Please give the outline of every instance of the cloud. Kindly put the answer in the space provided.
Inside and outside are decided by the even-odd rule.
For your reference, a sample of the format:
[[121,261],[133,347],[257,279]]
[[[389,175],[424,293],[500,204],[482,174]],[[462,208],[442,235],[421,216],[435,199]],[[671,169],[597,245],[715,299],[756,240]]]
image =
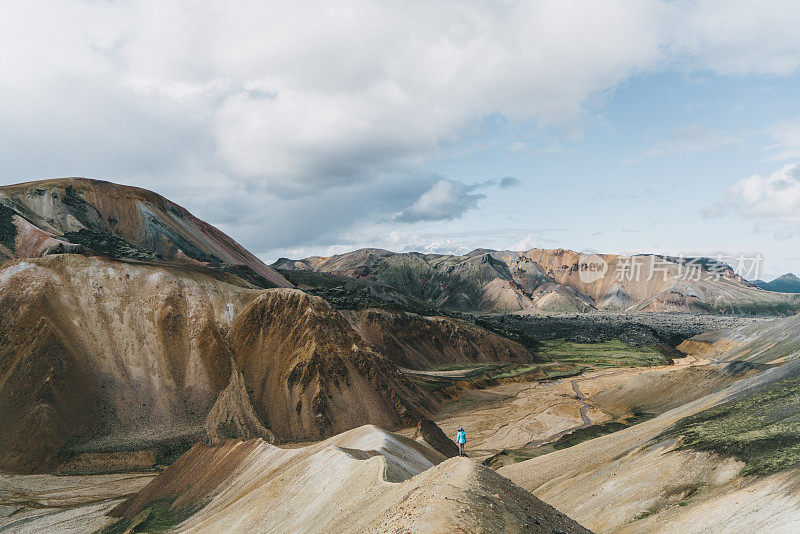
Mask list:
[[501,178],[499,184],[500,188],[505,189],[515,187],[521,185],[521,180],[510,176],[508,177]]
[[[439,157],[442,147],[457,146],[483,129],[487,117],[500,116],[513,125],[570,131],[594,110],[591,102],[640,73],[663,71],[786,75],[800,66],[800,6],[795,3],[623,1],[591,2],[548,0],[502,4],[481,2],[317,2],[289,3],[246,0],[194,3],[148,0],[109,2],[67,0],[53,3],[11,2],[3,8],[0,102],[0,154],[7,183],[39,177],[87,175],[156,189],[223,228],[256,252],[307,244],[330,246],[341,234],[397,215],[406,222],[454,219],[477,207],[484,192],[469,188],[461,175],[432,179],[427,167]],[[655,150],[681,149],[694,141],[675,139]],[[798,145],[788,137],[782,142],[793,151]],[[516,185],[503,178],[500,188]]]
[[507,249],[515,251],[527,251],[531,249],[540,247],[539,242],[533,235],[529,234],[524,237],[518,241],[510,243]]
[[730,190],[730,194],[733,200],[744,209],[745,215],[779,220],[792,223],[800,223],[800,163],[793,163],[785,166],[768,176],[763,177],[756,174],[737,182]]
[[742,0],[702,0],[694,2],[679,1],[673,4],[670,16],[674,17],[670,26],[668,47],[670,55],[675,63],[694,70],[709,70],[725,75],[766,74],[786,75],[795,72],[800,66],[800,36],[792,28],[800,17],[800,4],[788,0],[765,3]]
[[479,200],[485,198],[485,194],[475,193],[476,186],[470,186],[458,181],[448,180],[439,180],[428,190],[421,195],[412,205],[405,209],[395,217],[395,221],[410,223],[425,221],[434,221],[449,220],[459,218],[467,211],[477,207]]
[[720,130],[696,125],[692,125],[687,127],[675,130],[669,138],[646,150],[640,154],[623,162],[623,166],[633,166],[648,159],[681,154],[687,154],[712,151],[739,143],[737,137]]

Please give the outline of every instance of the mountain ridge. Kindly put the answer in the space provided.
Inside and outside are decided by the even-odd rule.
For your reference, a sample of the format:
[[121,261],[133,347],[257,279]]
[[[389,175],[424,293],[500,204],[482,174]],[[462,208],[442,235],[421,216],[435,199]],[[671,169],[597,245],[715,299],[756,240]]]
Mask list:
[[393,288],[433,305],[458,311],[500,313],[578,313],[601,310],[626,311],[671,311],[728,314],[787,314],[800,310],[800,297],[763,291],[741,277],[729,266],[711,258],[685,258],[651,254],[627,257],[611,254],[584,254],[564,249],[535,249],[519,252],[476,249],[463,256],[413,252],[397,253],[381,249],[368,248],[328,257],[316,256],[298,260],[281,258],[271,265],[278,270],[327,273],[376,282]]
[[770,291],[786,293],[800,293],[800,277],[798,277],[792,273],[786,273],[769,282],[761,280],[756,280],[755,285],[765,290]]
[[90,253],[114,258],[135,259],[162,262],[176,261],[201,264],[220,270],[232,272],[258,287],[291,287],[290,283],[222,231],[194,216],[186,209],[156,193],[142,188],[121,185],[106,181],[86,178],[56,178],[28,182],[0,187],[0,261],[15,258],[30,258],[59,253]]

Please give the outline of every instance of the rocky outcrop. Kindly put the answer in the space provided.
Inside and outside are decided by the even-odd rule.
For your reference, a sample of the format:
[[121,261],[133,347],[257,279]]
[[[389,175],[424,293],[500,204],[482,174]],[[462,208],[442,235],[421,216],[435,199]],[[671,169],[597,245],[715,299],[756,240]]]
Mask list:
[[420,420],[417,426],[417,432],[424,442],[440,453],[449,458],[459,456],[459,448],[452,440],[448,438],[439,426],[435,422],[430,419],[425,418]]
[[235,360],[252,390],[255,410],[265,420],[269,421],[271,430],[282,440],[300,440],[317,439],[368,423],[391,427],[411,423],[433,408],[434,401],[405,378],[388,358],[373,347],[353,329],[347,319],[323,300],[297,290],[277,289],[262,293],[234,321],[229,337]]
[[274,435],[261,424],[252,406],[243,376],[233,362],[230,383],[219,395],[214,405],[206,417],[204,427],[209,444],[219,445],[230,439],[242,438],[247,439],[261,438],[269,443],[274,442]]

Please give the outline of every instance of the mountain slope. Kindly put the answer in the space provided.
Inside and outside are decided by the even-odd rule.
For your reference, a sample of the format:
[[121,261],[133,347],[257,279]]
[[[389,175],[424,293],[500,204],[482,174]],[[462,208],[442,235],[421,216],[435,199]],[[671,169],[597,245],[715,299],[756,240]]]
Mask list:
[[[797,318],[788,318],[730,331],[745,335],[738,344],[721,344],[719,353],[703,352],[721,360],[707,368],[725,379],[701,384],[709,394],[691,401],[691,383],[677,389],[654,377],[633,380],[623,388],[651,404],[660,402],[668,389],[672,409],[659,416],[620,431],[529,460],[500,468],[499,472],[598,532],[793,532],[800,517],[800,475],[797,469],[800,445],[796,414],[800,404],[800,362],[781,363],[796,350]],[[653,398],[645,399],[632,382],[648,388]],[[762,343],[770,338],[775,352],[765,353]],[[621,391],[609,390],[604,394],[619,399]],[[603,403],[603,392],[594,396],[595,402]],[[676,394],[689,397],[680,404]],[[627,401],[642,405],[629,395]],[[732,357],[746,361],[731,363]],[[770,362],[771,368],[759,362]]]
[[50,468],[59,462],[58,454],[66,449],[78,453],[104,449],[147,448],[153,443],[198,434],[217,394],[229,383],[231,353],[224,335],[234,316],[257,294],[235,277],[200,267],[168,267],[156,264],[133,264],[79,255],[59,255],[35,259],[10,261],[0,271],[0,415],[0,469],[28,471]]
[[47,253],[90,252],[110,257],[156,261],[180,260],[208,265],[221,270],[230,270],[261,287],[291,287],[289,282],[221,231],[190,214],[187,210],[152,192],[143,189],[83,178],[64,178],[30,182],[0,187],[0,259],[37,257]]
[[301,449],[281,449],[258,440],[229,443],[219,448],[195,447],[145,487],[112,511],[112,515],[121,518],[115,527],[120,531],[132,526],[158,503],[167,508],[176,532],[221,532],[235,525],[237,530],[257,532],[480,532],[585,533],[589,531],[495,473],[466,458],[447,459],[424,445],[368,425]]
[[800,314],[763,323],[759,323],[718,330],[713,330],[688,339],[678,346],[685,353],[722,362],[737,362],[740,367],[748,366],[762,367],[800,358]]
[[[336,310],[322,299],[291,288],[256,290],[235,275],[192,264],[116,260],[78,254],[61,254],[6,262],[0,269],[0,420],[0,470],[29,472],[55,469],[69,458],[87,465],[109,452],[149,450],[157,463],[199,439],[221,440],[226,437],[274,434],[277,441],[318,439],[370,422],[392,427],[414,424],[437,404],[397,370],[398,364],[409,365],[407,354],[413,354],[420,366],[481,360],[531,362],[535,357],[523,347],[484,330],[447,319],[408,317],[391,312],[374,311],[370,320]],[[391,350],[369,340],[393,337],[383,330],[402,323],[417,335],[397,338]],[[461,344],[450,348],[442,339],[462,339]]]
[[770,291],[788,293],[800,293],[800,278],[791,273],[787,273],[769,282],[765,282],[761,280],[754,282],[757,286],[765,290]]
[[[387,285],[431,304],[461,311],[547,313],[572,313],[596,310],[628,310],[747,314],[786,314],[800,309],[800,297],[762,291],[735,274],[730,267],[708,259],[678,258],[650,255],[627,257],[612,255],[582,255],[574,251],[534,249],[524,252],[477,250],[464,256],[453,256],[413,253],[396,253],[375,249],[362,249],[350,253],[329,257],[312,257],[301,260],[280,259],[272,265],[278,269],[330,273],[364,279]],[[599,274],[587,271],[587,267],[603,268]]]

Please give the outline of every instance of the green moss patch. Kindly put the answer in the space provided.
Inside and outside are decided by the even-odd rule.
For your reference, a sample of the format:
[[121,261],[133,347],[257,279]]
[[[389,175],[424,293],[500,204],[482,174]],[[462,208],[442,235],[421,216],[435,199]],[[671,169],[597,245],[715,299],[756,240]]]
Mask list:
[[664,365],[671,363],[671,359],[656,348],[645,346],[631,346],[617,339],[595,343],[580,343],[559,339],[542,341],[538,354],[554,361],[599,368],[616,367],[634,367]]
[[728,402],[703,411],[680,421],[676,426],[662,436],[671,437],[683,435],[682,448],[714,452],[721,455],[733,456],[747,463],[741,475],[767,475],[800,466],[800,378],[789,378],[776,383],[769,388],[747,398]]
[[79,244],[90,250],[107,257],[143,260],[152,260],[159,259],[157,255],[130,243],[112,234],[93,231],[85,228],[75,232],[68,232],[64,234],[64,238],[72,243]]
[[171,509],[172,500],[159,500],[150,504],[141,512],[132,518],[123,518],[105,528],[101,533],[103,534],[141,533],[150,532],[161,532],[169,530],[181,522],[184,518]]
[[17,228],[14,222],[13,218],[16,212],[10,208],[0,204],[0,244],[13,251],[15,250],[15,245],[17,233]]
[[545,381],[566,378],[579,375],[589,370],[617,367],[633,367],[663,365],[670,364],[671,360],[656,348],[641,346],[630,346],[617,339],[598,343],[584,343],[570,342],[562,340],[542,341],[537,356],[544,357],[545,362],[525,364],[487,362],[475,364],[455,364],[427,369],[425,371],[447,371],[464,370],[459,376],[445,376],[415,375],[408,377],[425,390],[435,393],[457,385],[480,388],[496,385],[505,380]]

